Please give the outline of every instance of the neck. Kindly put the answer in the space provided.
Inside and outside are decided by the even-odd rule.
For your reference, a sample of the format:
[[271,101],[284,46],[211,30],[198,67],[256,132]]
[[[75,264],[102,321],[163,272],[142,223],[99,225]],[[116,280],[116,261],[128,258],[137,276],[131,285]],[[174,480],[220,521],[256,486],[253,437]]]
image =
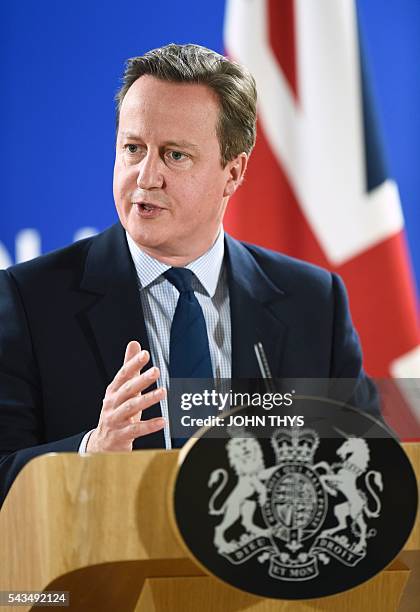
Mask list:
[[189,249],[188,253],[184,252],[179,253],[168,250],[167,252],[163,249],[159,248],[155,249],[138,244],[137,246],[146,254],[160,262],[171,267],[184,267],[196,260],[210,250],[215,243],[222,227],[219,227],[215,235],[203,245],[203,243],[195,249]]

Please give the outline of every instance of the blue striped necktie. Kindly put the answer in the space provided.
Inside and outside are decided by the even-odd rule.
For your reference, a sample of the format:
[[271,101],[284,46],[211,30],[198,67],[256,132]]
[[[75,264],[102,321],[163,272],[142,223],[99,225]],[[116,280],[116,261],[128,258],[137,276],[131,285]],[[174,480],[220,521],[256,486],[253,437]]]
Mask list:
[[170,378],[198,378],[213,379],[213,374],[207,332],[206,324],[202,310],[192,288],[193,272],[186,268],[171,268],[164,273],[167,280],[173,284],[179,292],[179,296],[171,327],[170,340],[169,371]]
[[[169,365],[169,373],[170,379],[207,379],[206,385],[213,376],[206,324],[202,310],[192,288],[193,271],[185,268],[171,268],[164,273],[167,280],[173,284],[179,292],[179,296],[171,327],[170,338]],[[182,436],[182,430],[179,424],[181,420],[180,409],[180,394],[188,384],[180,381],[173,381],[170,405],[170,419],[172,433],[171,438],[172,448],[181,448],[187,439]],[[195,392],[203,391],[193,383]]]

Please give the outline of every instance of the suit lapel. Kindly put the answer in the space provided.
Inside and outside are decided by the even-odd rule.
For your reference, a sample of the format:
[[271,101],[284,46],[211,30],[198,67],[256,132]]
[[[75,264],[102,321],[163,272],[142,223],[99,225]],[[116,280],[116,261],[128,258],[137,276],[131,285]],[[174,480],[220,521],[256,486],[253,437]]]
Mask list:
[[129,340],[138,340],[143,348],[149,349],[149,345],[144,320],[141,304],[136,273],[127,245],[124,232],[120,225],[116,225],[93,241],[86,260],[84,275],[81,284],[81,289],[97,295],[91,306],[85,313],[91,331],[108,381],[112,380],[118,370],[122,366],[126,346]]
[[232,337],[232,378],[237,379],[261,377],[254,349],[256,342],[262,342],[273,377],[280,376],[281,361],[284,345],[284,337],[287,327],[285,323],[278,318],[278,303],[284,295],[283,291],[274,285],[264,272],[246,247],[230,237],[226,235],[227,266],[230,298]]
[[[127,344],[131,340],[137,340],[143,349],[150,350],[140,297],[137,276],[128,247],[124,231],[120,224],[113,226],[94,240],[87,256],[84,273],[80,287],[82,291],[91,293],[94,297],[91,305],[82,315],[86,336],[103,374],[106,385],[110,383],[122,365]],[[163,432],[158,432],[135,441],[135,447],[152,448],[163,446]],[[143,418],[147,419],[161,415],[160,405],[158,404],[145,411]]]

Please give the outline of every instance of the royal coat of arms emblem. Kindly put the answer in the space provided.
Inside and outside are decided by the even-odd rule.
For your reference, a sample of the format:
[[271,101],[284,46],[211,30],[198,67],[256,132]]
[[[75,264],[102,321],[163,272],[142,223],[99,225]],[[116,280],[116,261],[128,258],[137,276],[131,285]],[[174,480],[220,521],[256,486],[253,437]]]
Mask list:
[[[242,429],[220,428],[203,430],[199,438],[189,443],[181,455],[174,493],[174,514],[179,533],[190,553],[205,570],[237,588],[260,596],[281,599],[309,599],[335,594],[357,586],[374,576],[396,558],[410,534],[416,518],[418,497],[415,474],[403,449],[382,422],[349,407],[342,407],[322,399],[307,397],[295,400],[294,413],[304,415],[305,426],[260,428],[251,424]],[[234,413],[250,418],[257,413],[254,407],[247,407]]]
[[[208,485],[214,490],[209,501],[209,515],[223,517],[214,530],[214,545],[219,553],[234,564],[243,564],[256,555],[260,563],[269,562],[269,575],[277,580],[298,581],[314,579],[319,573],[319,563],[328,564],[333,560],[353,567],[365,557],[369,538],[376,536],[376,531],[369,522],[380,516],[383,485],[381,472],[368,469],[370,453],[368,443],[362,438],[343,434],[344,440],[336,450],[338,462],[315,461],[320,438],[314,430],[282,429],[274,432],[271,439],[276,461],[275,465],[267,468],[264,464],[263,455],[258,441],[252,437],[232,437],[226,444],[229,463],[237,479],[236,485],[219,508],[217,502],[228,482],[230,476],[225,469],[212,470]],[[324,527],[330,506],[336,521],[330,527]],[[239,538],[228,539],[226,533],[235,526],[240,529]],[[343,501],[335,502],[340,496]]]

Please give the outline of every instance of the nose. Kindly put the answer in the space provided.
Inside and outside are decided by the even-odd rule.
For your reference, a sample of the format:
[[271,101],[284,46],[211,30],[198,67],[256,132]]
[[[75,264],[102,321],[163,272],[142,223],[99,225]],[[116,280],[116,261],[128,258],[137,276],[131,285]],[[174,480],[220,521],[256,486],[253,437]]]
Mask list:
[[162,161],[159,156],[159,154],[148,151],[139,164],[139,170],[137,180],[137,185],[140,189],[149,190],[162,188],[164,183],[164,178],[162,172]]

